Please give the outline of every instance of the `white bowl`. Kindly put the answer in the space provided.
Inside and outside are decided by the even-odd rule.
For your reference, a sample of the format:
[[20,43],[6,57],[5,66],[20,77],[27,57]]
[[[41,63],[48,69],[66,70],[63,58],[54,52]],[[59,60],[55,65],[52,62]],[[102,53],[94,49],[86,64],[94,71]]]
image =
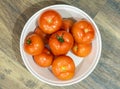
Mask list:
[[[25,65],[30,72],[37,78],[43,82],[47,83],[51,85],[60,86],[65,86],[74,84],[79,82],[86,78],[95,68],[100,58],[102,45],[101,42],[101,38],[100,33],[95,23],[90,17],[89,15],[88,15],[83,11],[75,7],[68,5],[53,5],[42,9],[37,12],[28,20],[23,29],[20,40],[20,49],[21,55]],[[92,47],[92,51],[89,56],[85,57],[86,58],[81,58],[74,55],[70,52],[66,55],[68,55],[73,58],[73,59],[75,63],[76,68],[75,75],[71,80],[63,81],[56,78],[49,69],[50,68],[43,68],[38,66],[33,60],[32,56],[27,54],[24,50],[23,47],[23,45],[25,38],[29,32],[34,31],[34,30],[38,24],[37,25],[37,20],[42,12],[48,9],[53,9],[55,10],[61,14],[63,18],[73,17],[74,19],[79,20],[83,18],[84,18],[91,22],[95,30],[95,38],[92,43],[93,49]]]

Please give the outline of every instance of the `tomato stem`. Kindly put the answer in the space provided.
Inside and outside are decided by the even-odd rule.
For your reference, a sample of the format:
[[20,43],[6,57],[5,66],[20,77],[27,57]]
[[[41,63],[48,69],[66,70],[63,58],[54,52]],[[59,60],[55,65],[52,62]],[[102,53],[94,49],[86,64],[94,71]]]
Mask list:
[[57,33],[56,36],[59,42],[60,41],[61,43],[64,42],[63,35],[65,34],[63,33],[60,37]]
[[31,43],[31,39],[29,37],[26,41],[26,44],[30,44]]

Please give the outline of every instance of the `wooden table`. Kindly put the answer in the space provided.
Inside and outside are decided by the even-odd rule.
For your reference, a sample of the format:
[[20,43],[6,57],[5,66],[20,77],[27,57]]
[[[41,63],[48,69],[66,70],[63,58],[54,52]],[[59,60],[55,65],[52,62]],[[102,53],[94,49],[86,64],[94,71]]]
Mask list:
[[[0,0],[0,89],[55,89],[85,89],[120,89],[120,0],[47,0]],[[45,7],[50,5],[54,5],[55,4],[69,4],[77,7],[81,9],[91,16],[96,23],[100,31],[102,38],[102,54],[99,62],[92,74],[84,80],[76,84],[70,86],[62,87],[58,87],[49,85],[42,82],[35,78],[26,68],[21,58],[19,46],[20,36],[23,28],[27,20],[37,11]]]

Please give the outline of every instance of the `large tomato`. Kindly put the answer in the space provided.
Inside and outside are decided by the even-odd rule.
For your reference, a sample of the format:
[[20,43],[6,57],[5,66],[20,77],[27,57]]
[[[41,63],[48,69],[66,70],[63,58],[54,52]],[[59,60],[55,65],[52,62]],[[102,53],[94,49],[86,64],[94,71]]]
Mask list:
[[48,10],[44,12],[43,12],[39,19],[38,20],[38,24],[41,29],[44,33],[50,34],[60,29],[60,28],[62,24],[62,17],[61,16],[57,11],[53,10]]
[[72,49],[73,53],[78,56],[81,57],[85,57],[89,55],[92,49],[92,44],[91,43],[87,44],[75,43]]
[[68,80],[72,78],[74,76],[75,72],[75,65],[72,59],[73,58],[71,58],[68,56],[57,56],[59,57],[55,58],[52,64],[52,71],[54,75],[58,78],[62,80]]
[[77,43],[92,43],[90,42],[94,39],[95,33],[94,29],[91,23],[85,20],[81,20],[77,22],[73,25],[72,30],[73,31],[71,31],[74,38]]
[[45,47],[41,54],[33,56],[34,60],[39,66],[44,67],[48,67],[52,64],[53,60],[53,56],[51,52],[46,48]]
[[73,44],[74,41],[72,36],[69,32],[63,31],[59,31],[51,35],[51,36],[49,40],[49,45],[51,50],[54,55],[61,55],[65,54],[72,48]]
[[44,44],[40,36],[36,34],[31,34],[27,36],[24,42],[24,49],[28,54],[33,55],[37,55],[41,53],[42,53],[42,52],[44,48]]

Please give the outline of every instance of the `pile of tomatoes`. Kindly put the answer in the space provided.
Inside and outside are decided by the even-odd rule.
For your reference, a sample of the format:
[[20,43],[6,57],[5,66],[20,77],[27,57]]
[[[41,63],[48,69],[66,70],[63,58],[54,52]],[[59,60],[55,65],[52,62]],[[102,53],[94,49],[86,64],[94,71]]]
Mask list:
[[50,9],[43,12],[38,19],[38,25],[35,29],[34,32],[29,33],[26,37],[24,43],[24,48],[25,52],[33,56],[35,63],[42,67],[50,67],[51,65],[51,69],[54,75],[59,79],[64,80],[68,80],[72,78],[74,76],[75,72],[75,66],[74,62],[72,58],[68,56],[65,55],[70,51],[77,56],[81,57],[85,57],[89,55],[91,51],[92,47],[92,40],[93,40],[95,36],[95,32],[93,27],[90,22],[84,19],[85,20],[76,21],[71,18],[68,18],[64,19],[57,11],[53,10]]

